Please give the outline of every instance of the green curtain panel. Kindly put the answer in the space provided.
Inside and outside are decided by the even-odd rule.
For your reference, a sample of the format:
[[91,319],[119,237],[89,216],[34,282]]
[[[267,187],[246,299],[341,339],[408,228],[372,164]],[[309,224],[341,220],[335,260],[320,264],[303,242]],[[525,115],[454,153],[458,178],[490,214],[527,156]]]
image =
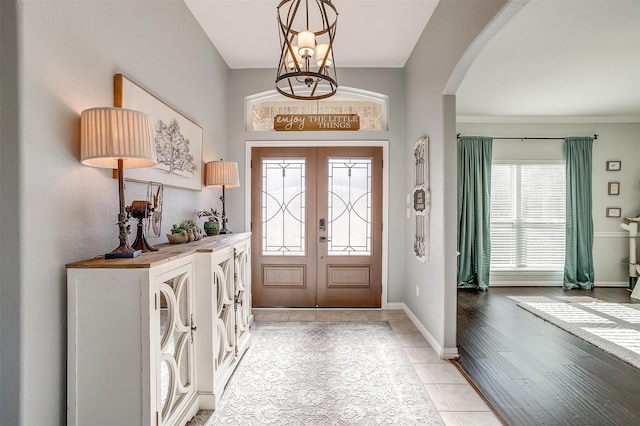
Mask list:
[[592,153],[593,137],[567,137],[564,143],[564,153],[566,172],[566,238],[565,261],[563,285],[563,289],[592,289],[594,284],[593,243],[594,235],[592,213]]
[[463,136],[458,139],[458,252],[459,250],[457,277],[458,288],[470,288],[487,290],[489,283],[491,247],[490,236],[490,199],[492,155],[492,137]]

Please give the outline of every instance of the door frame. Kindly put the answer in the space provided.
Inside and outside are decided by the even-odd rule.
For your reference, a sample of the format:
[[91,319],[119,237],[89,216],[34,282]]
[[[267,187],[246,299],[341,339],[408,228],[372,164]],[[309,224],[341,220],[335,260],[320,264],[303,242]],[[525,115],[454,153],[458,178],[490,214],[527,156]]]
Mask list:
[[[341,147],[345,146],[362,147],[382,147],[383,154],[383,165],[382,188],[383,193],[382,218],[383,227],[382,234],[382,282],[381,309],[387,309],[388,283],[388,208],[389,164],[388,157],[389,151],[388,144],[388,140],[343,140],[339,141],[333,140],[309,140],[287,141],[267,141],[252,140],[250,141],[245,141],[245,182],[251,182],[251,150],[255,147],[290,147],[294,146],[307,147]],[[245,198],[245,222],[250,228],[251,220],[251,185],[246,185]]]

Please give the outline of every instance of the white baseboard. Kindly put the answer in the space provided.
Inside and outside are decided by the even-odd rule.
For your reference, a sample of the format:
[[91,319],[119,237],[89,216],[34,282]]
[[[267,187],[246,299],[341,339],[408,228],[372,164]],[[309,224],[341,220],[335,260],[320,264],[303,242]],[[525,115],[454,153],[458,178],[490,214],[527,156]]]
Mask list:
[[434,350],[436,351],[441,359],[455,359],[459,358],[459,355],[457,347],[451,348],[443,348],[437,341],[428,331],[419,320],[415,314],[403,303],[397,303],[396,305],[402,305],[399,309],[403,309],[412,322]]
[[460,358],[460,356],[457,347],[455,348],[444,348],[440,356],[443,359],[451,360],[452,359],[456,360]]
[[595,287],[622,287],[627,288],[629,287],[629,283],[627,282],[605,281],[596,281],[595,283]]
[[[561,288],[563,284],[556,281],[524,281],[515,282],[503,281],[498,282],[490,282],[489,288],[494,287],[556,287]],[[628,287],[628,282],[606,281],[598,281],[595,283],[595,287]]]
[[405,310],[406,307],[404,303],[400,302],[391,302],[387,303],[387,309],[390,310]]
[[489,287],[550,287],[562,287],[562,282],[558,283],[557,281],[520,281],[516,282],[508,281],[502,281],[492,282],[490,281]]

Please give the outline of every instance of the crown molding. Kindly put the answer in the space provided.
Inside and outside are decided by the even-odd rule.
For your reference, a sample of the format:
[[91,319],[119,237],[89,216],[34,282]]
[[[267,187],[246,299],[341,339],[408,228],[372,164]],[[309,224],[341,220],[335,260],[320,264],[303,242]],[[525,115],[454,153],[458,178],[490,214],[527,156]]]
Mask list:
[[640,116],[476,116],[458,115],[456,119],[458,123],[519,123],[528,124],[526,123],[563,124],[571,123],[580,124],[607,123],[640,123]]

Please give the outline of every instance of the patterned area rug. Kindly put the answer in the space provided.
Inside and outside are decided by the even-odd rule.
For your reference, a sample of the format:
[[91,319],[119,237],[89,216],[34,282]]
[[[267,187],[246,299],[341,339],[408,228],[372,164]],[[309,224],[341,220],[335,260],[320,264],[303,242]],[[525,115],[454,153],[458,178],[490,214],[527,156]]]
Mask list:
[[387,322],[256,322],[252,329],[253,343],[231,379],[216,411],[202,411],[188,424],[206,426],[223,424],[244,425],[440,425],[444,424],[441,418]]
[[640,304],[622,303],[610,303],[589,297],[580,299],[563,297],[532,300],[518,299],[518,306],[551,323],[577,336],[640,369]]

